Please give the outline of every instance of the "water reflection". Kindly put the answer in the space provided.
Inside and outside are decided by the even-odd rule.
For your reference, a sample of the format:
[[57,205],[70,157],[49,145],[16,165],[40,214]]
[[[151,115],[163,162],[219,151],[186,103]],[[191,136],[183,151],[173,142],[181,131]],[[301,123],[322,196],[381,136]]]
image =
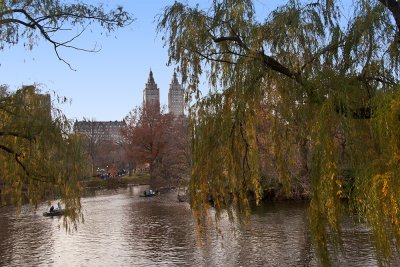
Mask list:
[[18,265],[31,265],[32,256],[37,260],[44,263],[52,263],[45,261],[46,257],[52,253],[54,241],[52,226],[52,221],[44,220],[40,214],[36,213],[28,206],[22,207],[20,216],[16,217],[16,209],[9,207],[1,209],[0,222],[0,265],[5,265],[9,263],[18,263]]
[[[213,222],[206,226],[203,238],[204,246],[199,246],[196,235],[196,227],[188,204],[176,202],[176,193],[172,192],[151,198],[139,198],[145,187],[131,187],[124,189],[108,191],[95,191],[82,199],[85,223],[79,225],[78,231],[68,235],[62,227],[62,219],[43,217],[40,213],[48,207],[42,205],[37,213],[27,206],[23,206],[20,217],[16,218],[14,209],[9,207],[0,209],[0,266],[42,265],[69,266],[107,266],[111,265],[126,266],[152,266],[156,265],[181,266],[318,266],[311,243],[305,204],[282,203],[269,205],[255,210],[249,225],[241,226],[236,225],[236,230],[233,234],[231,225],[226,218],[222,219],[217,229]],[[354,226],[350,224],[344,228],[345,251],[335,259],[335,266],[377,266],[369,231],[361,226]],[[218,230],[222,234],[218,238]]]

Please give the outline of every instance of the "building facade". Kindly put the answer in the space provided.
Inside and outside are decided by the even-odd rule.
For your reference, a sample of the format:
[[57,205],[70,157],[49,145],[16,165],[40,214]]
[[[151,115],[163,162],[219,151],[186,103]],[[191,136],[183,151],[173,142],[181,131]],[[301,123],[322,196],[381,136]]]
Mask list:
[[125,121],[76,121],[73,128],[75,133],[85,134],[86,135],[93,140],[100,141],[107,141],[115,143],[120,143],[123,139],[121,131],[126,125]]
[[148,107],[149,105],[153,106],[157,106],[159,109],[160,101],[160,94],[159,89],[156,84],[153,75],[153,73],[150,69],[148,80],[143,91],[143,105],[144,107]]
[[168,96],[168,107],[169,113],[174,115],[175,116],[180,116],[184,115],[184,90],[182,86],[178,81],[176,72],[174,72],[172,80],[170,86]]

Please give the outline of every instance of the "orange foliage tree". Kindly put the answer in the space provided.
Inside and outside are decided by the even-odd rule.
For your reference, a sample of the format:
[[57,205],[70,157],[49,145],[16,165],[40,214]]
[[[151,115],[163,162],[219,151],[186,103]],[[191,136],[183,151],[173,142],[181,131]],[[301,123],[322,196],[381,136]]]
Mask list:
[[164,108],[159,109],[158,105],[150,105],[143,107],[137,107],[132,110],[125,119],[127,124],[123,132],[128,153],[128,157],[134,161],[139,166],[149,165],[150,176],[155,183],[166,182],[170,185],[176,184],[176,183],[188,169],[188,159],[187,146],[184,145],[187,127],[185,127],[184,119],[180,119],[166,113]]

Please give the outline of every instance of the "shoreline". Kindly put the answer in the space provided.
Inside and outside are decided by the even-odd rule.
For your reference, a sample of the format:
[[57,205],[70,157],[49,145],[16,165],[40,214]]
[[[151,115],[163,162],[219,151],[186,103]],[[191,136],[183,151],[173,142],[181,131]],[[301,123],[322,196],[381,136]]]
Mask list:
[[88,179],[82,180],[80,182],[84,190],[107,189],[113,189],[121,187],[131,186],[146,185],[150,185],[150,176],[147,174],[141,174],[139,175],[125,176],[117,177],[113,177],[105,179],[97,177],[92,177]]

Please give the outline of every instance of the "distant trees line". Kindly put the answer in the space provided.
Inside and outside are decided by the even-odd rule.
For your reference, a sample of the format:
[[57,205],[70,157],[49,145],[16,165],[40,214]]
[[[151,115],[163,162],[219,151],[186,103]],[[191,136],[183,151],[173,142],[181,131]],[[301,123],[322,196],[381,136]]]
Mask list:
[[[190,165],[190,144],[187,126],[187,118],[183,116],[175,116],[165,112],[165,108],[161,108],[157,105],[136,106],[125,118],[123,122],[101,122],[93,120],[86,120],[75,123],[75,130],[81,133],[83,147],[91,166],[92,175],[97,175],[97,169],[112,174],[112,176],[120,170],[125,169],[131,174],[145,170],[149,172],[153,185],[175,186],[189,179]],[[118,135],[118,138],[113,138],[114,133]]]

